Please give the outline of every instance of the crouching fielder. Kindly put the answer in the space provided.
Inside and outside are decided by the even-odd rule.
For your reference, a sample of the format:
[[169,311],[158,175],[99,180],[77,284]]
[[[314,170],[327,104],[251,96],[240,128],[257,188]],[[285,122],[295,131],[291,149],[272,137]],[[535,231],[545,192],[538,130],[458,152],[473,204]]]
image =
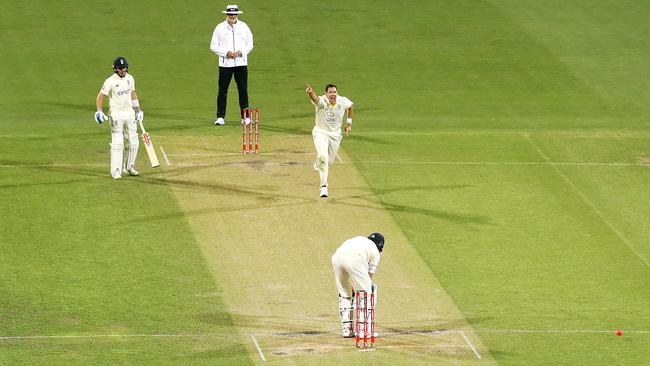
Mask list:
[[[139,174],[135,168],[135,163],[139,145],[136,121],[142,122],[144,114],[140,108],[138,99],[135,89],[135,80],[128,72],[128,63],[124,57],[117,57],[113,63],[114,74],[106,79],[97,96],[96,103],[97,110],[95,114],[95,120],[100,124],[109,119],[111,128],[110,171],[113,179],[121,179],[123,169],[131,176],[135,176]],[[109,116],[103,113],[103,101],[105,96],[109,96]],[[127,143],[125,151],[125,138]]]
[[339,310],[342,327],[342,335],[347,338],[354,337],[353,326],[353,315],[354,309],[353,304],[354,290],[365,290],[369,295],[373,290],[372,278],[380,261],[380,255],[384,246],[384,238],[382,234],[378,233],[374,233],[366,237],[358,236],[345,241],[336,251],[332,258],[333,269],[339,297]]

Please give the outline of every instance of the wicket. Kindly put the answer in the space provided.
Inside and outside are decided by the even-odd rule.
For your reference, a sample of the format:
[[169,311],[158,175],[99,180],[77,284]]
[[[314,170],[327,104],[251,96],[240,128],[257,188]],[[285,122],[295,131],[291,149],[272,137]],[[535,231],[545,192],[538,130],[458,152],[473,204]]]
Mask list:
[[[242,154],[255,154],[259,153],[259,133],[260,111],[259,107],[255,108],[251,108],[246,108],[242,110],[242,114],[245,122],[247,115],[250,119],[250,124],[246,125],[244,122],[242,125]],[[253,150],[253,136],[255,144]]]
[[370,293],[369,297],[367,292],[363,290],[357,290],[355,293],[355,343],[356,347],[370,348],[374,347],[375,337],[375,304],[374,293]]

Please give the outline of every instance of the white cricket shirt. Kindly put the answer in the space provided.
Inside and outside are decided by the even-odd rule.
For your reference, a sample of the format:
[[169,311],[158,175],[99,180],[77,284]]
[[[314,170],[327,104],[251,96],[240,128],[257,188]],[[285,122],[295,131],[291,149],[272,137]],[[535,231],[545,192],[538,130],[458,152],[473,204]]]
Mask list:
[[[246,23],[238,19],[236,23],[231,26],[227,20],[217,25],[214,30],[210,46],[211,51],[215,53],[219,56],[219,66],[224,67],[247,66],[247,55],[253,50],[253,35],[250,29]],[[242,56],[234,59],[228,59],[226,57],[228,50],[233,52],[242,51]]]
[[332,136],[340,136],[342,124],[345,117],[346,110],[352,106],[353,102],[346,97],[338,95],[336,100],[336,104],[333,105],[329,103],[327,96],[323,95],[318,97],[319,100],[317,104],[312,102],[315,106],[316,115],[315,118],[315,128]]
[[100,92],[105,95],[110,97],[109,104],[110,109],[109,114],[116,113],[124,114],[127,113],[134,113],[131,97],[131,93],[135,88],[135,82],[133,77],[128,73],[121,79],[116,73],[106,79],[100,91]]
[[335,256],[339,256],[339,258],[345,258],[349,260],[361,261],[362,262],[368,264],[368,272],[373,273],[375,272],[380,260],[380,254],[375,243],[366,237],[358,236],[345,241],[336,251]]

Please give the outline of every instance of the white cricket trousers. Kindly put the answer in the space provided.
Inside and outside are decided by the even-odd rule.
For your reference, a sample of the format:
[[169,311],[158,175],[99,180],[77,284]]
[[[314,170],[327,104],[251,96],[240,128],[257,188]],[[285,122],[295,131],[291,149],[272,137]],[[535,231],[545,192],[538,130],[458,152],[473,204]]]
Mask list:
[[[135,162],[139,145],[137,127],[134,113],[122,113],[112,112],[110,120],[111,132],[111,173],[122,169],[123,163],[123,159],[126,158],[126,167],[131,168]],[[126,157],[124,157],[125,146],[124,145],[125,138],[129,146],[126,150]]]
[[368,264],[355,258],[350,258],[343,255],[338,255],[335,253],[332,257],[332,262],[335,280],[339,295],[345,298],[349,298],[353,297],[352,287],[356,290],[364,290],[368,293],[372,293],[372,281],[368,272]]
[[329,165],[334,163],[342,139],[342,135],[334,136],[315,128],[312,131],[312,135],[317,155],[314,165],[314,169],[318,171],[320,176],[320,186],[327,186],[328,184]]

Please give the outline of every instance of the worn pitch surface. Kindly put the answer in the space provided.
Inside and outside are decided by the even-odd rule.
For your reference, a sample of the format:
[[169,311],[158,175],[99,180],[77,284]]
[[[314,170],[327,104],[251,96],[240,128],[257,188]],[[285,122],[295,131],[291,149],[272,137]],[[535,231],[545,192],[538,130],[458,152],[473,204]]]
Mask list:
[[380,288],[377,310],[377,329],[381,334],[375,349],[387,360],[413,359],[409,362],[426,364],[434,359],[452,364],[470,364],[488,355],[477,336],[470,329],[455,305],[411,246],[389,214],[373,195],[362,177],[345,155],[330,170],[330,198],[318,198],[318,173],[312,169],[313,149],[309,137],[271,136],[263,141],[261,154],[252,156],[233,153],[233,142],[217,136],[197,139],[169,138],[163,141],[171,165],[159,174],[171,184],[211,270],[224,292],[223,297],[242,338],[250,345],[250,352],[272,360],[319,355],[316,359],[309,357],[310,362],[348,359],[354,350],[353,340],[340,338],[339,329],[337,294],[333,280],[330,258],[337,246],[349,237],[379,230],[387,237],[387,244],[375,279]]

